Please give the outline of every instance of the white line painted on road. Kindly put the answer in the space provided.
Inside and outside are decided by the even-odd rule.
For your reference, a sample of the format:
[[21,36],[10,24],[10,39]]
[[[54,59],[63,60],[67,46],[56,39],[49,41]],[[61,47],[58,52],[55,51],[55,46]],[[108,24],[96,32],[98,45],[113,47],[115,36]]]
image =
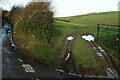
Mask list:
[[110,68],[106,68],[107,76],[111,78],[119,78],[118,74],[115,69]]
[[23,62],[23,60],[19,58],[17,59],[21,62]]
[[22,67],[24,67],[26,72],[30,72],[34,73],[35,71],[31,65],[27,64],[23,64]]

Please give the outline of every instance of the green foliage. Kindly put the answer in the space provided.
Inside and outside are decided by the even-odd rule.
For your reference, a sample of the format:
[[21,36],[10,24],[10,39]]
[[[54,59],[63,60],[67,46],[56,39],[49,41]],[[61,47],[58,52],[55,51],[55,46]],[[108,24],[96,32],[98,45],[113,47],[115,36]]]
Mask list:
[[[53,24],[53,13],[50,8],[50,4],[49,2],[47,3],[42,2],[40,3],[31,3],[25,8],[13,7],[13,9],[9,12],[9,16],[10,16],[9,20],[14,21],[16,21],[12,24],[15,24],[14,29],[15,32],[20,32],[22,34],[29,34],[30,31],[34,33],[33,34],[36,35],[40,35],[35,37],[37,37],[41,39],[47,39],[48,41],[49,42],[52,36],[54,31],[52,30],[54,30],[53,27],[54,29]],[[35,31],[36,31],[35,34],[34,31]]]
[[[54,56],[55,50],[57,49],[53,50],[51,44],[53,43],[54,45],[54,42],[52,42],[53,37],[57,36],[56,35],[56,31],[57,32],[55,28],[54,27],[53,17],[53,13],[50,6],[50,2],[42,2],[34,3],[36,2],[32,2],[24,8],[17,7],[13,7],[13,9],[9,12],[5,12],[4,17],[4,19],[7,18],[5,19],[13,25],[13,34],[14,40],[18,48],[22,48],[29,51],[30,52],[32,52],[32,54],[36,55],[41,57],[41,59],[48,59],[48,60],[53,58]],[[17,40],[19,39],[20,41]]]
[[79,64],[83,64],[81,65],[85,68],[98,68],[99,64],[95,61],[95,53],[91,48],[91,47],[87,42],[80,38],[76,38],[78,39],[75,39],[73,45],[74,43],[74,46],[73,53],[76,59],[76,66],[78,64],[79,67]]

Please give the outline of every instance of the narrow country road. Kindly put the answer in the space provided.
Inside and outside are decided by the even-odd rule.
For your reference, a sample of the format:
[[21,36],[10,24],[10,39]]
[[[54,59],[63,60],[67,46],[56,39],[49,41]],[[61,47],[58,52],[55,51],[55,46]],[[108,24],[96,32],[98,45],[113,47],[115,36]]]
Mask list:
[[4,25],[1,31],[2,31],[2,36],[1,36],[3,44],[2,42],[2,56],[3,60],[2,61],[2,70],[3,70],[2,74],[3,78],[39,78],[37,79],[42,78],[65,78],[70,77],[64,73],[64,75],[62,72],[62,74],[58,72],[54,69],[51,68],[47,66],[36,62],[32,60],[27,58],[20,55],[20,52],[19,52],[14,44],[14,42],[12,40],[12,30],[11,25],[10,25],[6,22],[4,20]]

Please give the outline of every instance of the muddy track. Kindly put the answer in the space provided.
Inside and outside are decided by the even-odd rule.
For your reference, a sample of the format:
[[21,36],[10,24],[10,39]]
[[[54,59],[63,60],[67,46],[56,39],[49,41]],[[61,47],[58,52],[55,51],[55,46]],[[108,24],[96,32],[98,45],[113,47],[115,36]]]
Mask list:
[[67,37],[65,39],[62,47],[64,48],[61,48],[60,53],[61,55],[62,53],[62,58],[60,59],[56,58],[60,61],[57,62],[60,62],[56,65],[57,69],[60,69],[65,71],[66,73],[73,72],[75,73],[76,69],[75,68],[75,61],[73,60],[75,60],[73,55],[72,52],[72,46],[73,40],[68,40],[66,39]]
[[71,72],[75,72],[76,68],[75,70],[75,64],[74,60],[75,60],[72,53],[72,42],[74,41],[70,41],[66,40],[66,44],[64,44],[65,46],[63,52],[64,50],[65,54],[62,60],[62,66],[64,70],[68,73]]
[[[105,70],[105,72],[103,73],[99,73],[101,72],[96,69],[90,68],[92,69],[86,69],[82,67],[82,64],[79,69],[76,69],[75,63],[75,59],[73,53],[72,55],[73,44],[72,44],[74,40],[67,40],[66,38],[70,36],[71,36],[71,35],[67,35],[69,36],[65,37],[62,47],[59,51],[59,54],[62,54],[61,59],[57,59],[59,58],[56,59],[60,61],[58,61],[59,63],[56,67],[57,71],[63,72],[67,72],[66,73],[75,77],[75,76],[78,77],[90,77],[105,78],[118,78],[118,75],[114,67],[113,62],[112,62],[110,57],[103,48],[98,45],[96,41],[88,42],[91,46],[91,50],[92,48],[96,54],[95,60],[101,64],[101,68]],[[86,73],[90,71],[94,71],[92,72],[97,71],[95,73],[97,74],[95,75],[96,74],[90,75],[89,75]],[[75,38],[79,37],[77,38],[79,38],[81,37],[77,34],[75,32],[73,36],[72,34],[72,36]]]
[[[113,68],[113,66],[109,57],[109,58],[108,53],[106,53],[105,51],[103,51],[103,49],[95,41],[90,44],[93,46],[93,48],[96,47],[97,52],[102,53],[102,57],[101,58],[103,61],[102,62],[105,62],[104,66],[106,64],[106,67],[112,67]],[[101,49],[99,49],[100,47]],[[100,57],[99,58],[100,58]]]

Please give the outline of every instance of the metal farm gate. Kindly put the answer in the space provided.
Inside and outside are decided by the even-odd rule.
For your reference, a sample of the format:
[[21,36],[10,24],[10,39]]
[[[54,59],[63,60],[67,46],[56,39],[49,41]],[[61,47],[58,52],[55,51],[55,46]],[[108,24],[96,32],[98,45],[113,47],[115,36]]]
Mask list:
[[113,50],[118,52],[119,54],[120,52],[120,26],[116,25],[102,24],[98,24],[97,27],[97,42],[104,45],[105,47]]

